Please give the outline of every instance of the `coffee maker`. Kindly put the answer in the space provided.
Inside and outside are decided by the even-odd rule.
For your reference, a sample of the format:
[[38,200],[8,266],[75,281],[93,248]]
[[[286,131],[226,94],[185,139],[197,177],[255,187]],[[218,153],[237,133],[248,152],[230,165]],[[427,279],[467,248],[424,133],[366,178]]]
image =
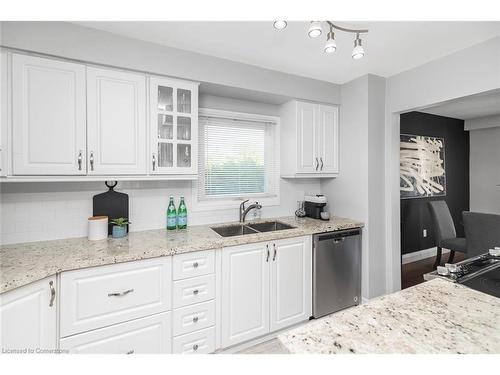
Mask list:
[[304,198],[304,207],[306,216],[316,219],[321,219],[321,213],[324,209],[327,203],[327,198],[323,195],[320,194],[316,195],[306,195]]

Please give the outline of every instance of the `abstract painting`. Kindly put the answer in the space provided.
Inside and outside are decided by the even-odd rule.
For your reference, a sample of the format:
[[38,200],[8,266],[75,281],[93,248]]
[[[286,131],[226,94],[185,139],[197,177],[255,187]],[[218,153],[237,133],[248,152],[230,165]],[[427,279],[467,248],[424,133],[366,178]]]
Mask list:
[[445,166],[445,158],[444,139],[435,137],[400,134],[400,199],[444,196],[446,195]]

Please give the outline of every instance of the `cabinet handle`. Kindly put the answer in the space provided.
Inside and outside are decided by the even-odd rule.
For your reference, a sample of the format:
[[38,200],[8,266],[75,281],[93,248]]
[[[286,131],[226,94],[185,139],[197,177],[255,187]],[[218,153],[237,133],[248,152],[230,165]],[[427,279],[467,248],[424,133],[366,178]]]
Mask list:
[[266,244],[266,248],[267,252],[266,262],[270,261],[269,260],[270,255],[269,246],[270,245]]
[[273,255],[273,261],[275,261],[277,256],[277,252],[275,244],[273,243],[274,254]]
[[323,168],[323,164],[324,166],[323,162],[322,157],[320,157],[321,165],[320,169],[322,172]]
[[156,163],[156,157],[154,152],[152,155],[152,170],[155,171]]
[[199,294],[199,290],[198,289],[194,289],[196,290],[193,290],[193,295],[198,295]]
[[127,351],[126,354],[128,355],[129,354],[133,354],[134,352],[133,348],[132,350]]
[[193,323],[197,323],[199,319],[197,316],[192,319],[193,321]]
[[134,289],[130,289],[122,292],[108,293],[108,297],[117,296],[124,296],[132,292],[134,292]]
[[316,166],[315,170],[318,171],[319,165],[319,161],[317,157],[315,158],[316,162]]
[[93,151],[91,151],[89,159],[90,163],[90,167],[91,171],[94,171],[94,158]]
[[49,284],[51,296],[50,298],[49,307],[52,307],[55,299],[56,294],[55,289],[53,285],[53,281],[50,281]]
[[199,264],[198,262],[194,262],[193,265],[194,268],[198,268]]
[[193,348],[194,351],[197,351],[199,347],[198,344],[194,344],[192,348]]
[[80,149],[78,156],[78,170],[82,170],[82,152]]

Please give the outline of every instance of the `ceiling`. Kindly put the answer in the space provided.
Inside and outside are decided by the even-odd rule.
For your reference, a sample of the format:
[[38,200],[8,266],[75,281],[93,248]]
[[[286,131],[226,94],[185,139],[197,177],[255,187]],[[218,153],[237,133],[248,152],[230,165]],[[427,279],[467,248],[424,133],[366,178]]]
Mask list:
[[367,28],[371,31],[362,38],[366,54],[364,58],[356,61],[351,58],[354,35],[336,31],[337,52],[329,55],[322,52],[327,30],[323,29],[323,35],[312,40],[307,34],[308,22],[290,22],[287,28],[279,32],[273,28],[272,21],[238,22],[229,22],[157,21],[153,22],[119,21],[117,22],[76,22],[81,25],[167,46],[178,48],[297,75],[341,84],[368,73],[387,77],[412,68],[494,37],[500,35],[500,22],[338,22],[343,27]]
[[491,92],[474,95],[458,99],[428,108],[419,110],[421,112],[465,120],[496,115],[500,115],[500,90],[496,90]]

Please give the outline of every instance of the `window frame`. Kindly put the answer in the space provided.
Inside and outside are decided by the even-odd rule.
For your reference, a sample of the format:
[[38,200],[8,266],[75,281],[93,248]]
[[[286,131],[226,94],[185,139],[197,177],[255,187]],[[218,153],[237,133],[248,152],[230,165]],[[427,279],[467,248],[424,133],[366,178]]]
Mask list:
[[[276,206],[280,204],[280,117],[274,116],[222,110],[203,108],[199,108],[198,117],[215,117],[245,121],[250,121],[272,123],[274,128],[274,133],[272,142],[272,146],[274,162],[274,174],[272,175],[275,191],[272,193],[245,194],[240,196],[224,197],[212,197],[201,199],[198,194],[199,183],[203,183],[204,175],[204,169],[199,168],[198,173],[198,178],[192,182],[192,206],[194,211],[205,211],[217,209],[228,209],[237,208],[239,203],[244,200],[248,199],[252,201],[257,201],[265,207],[272,206]],[[203,139],[204,133],[199,130],[198,135],[198,145]],[[202,152],[199,152],[197,161],[199,164],[204,156]],[[202,124],[199,119],[198,124]]]

